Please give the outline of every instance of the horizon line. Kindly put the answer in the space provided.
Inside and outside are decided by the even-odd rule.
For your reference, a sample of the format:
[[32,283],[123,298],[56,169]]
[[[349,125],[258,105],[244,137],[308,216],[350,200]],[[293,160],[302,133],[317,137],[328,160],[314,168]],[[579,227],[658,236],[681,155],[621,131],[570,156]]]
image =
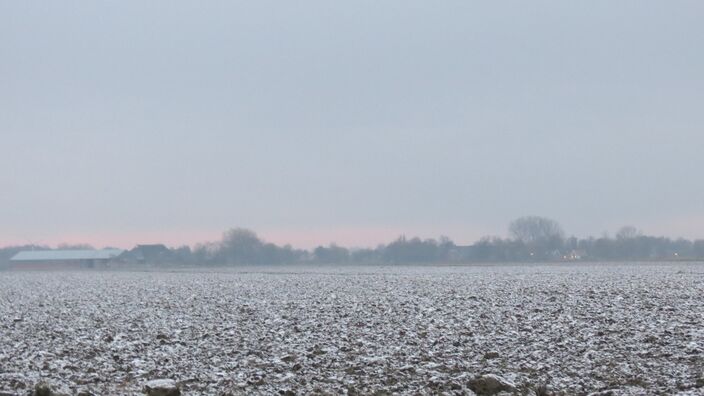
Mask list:
[[[102,236],[74,234],[61,238],[57,237],[34,240],[27,238],[11,238],[0,243],[0,249],[27,246],[46,247],[52,249],[57,249],[64,245],[72,246],[87,245],[97,249],[118,248],[126,251],[139,245],[162,244],[170,248],[188,247],[192,249],[200,245],[220,242],[224,233],[229,230],[241,228],[253,231],[262,242],[274,244],[278,246],[290,246],[297,250],[307,250],[334,245],[351,249],[371,249],[394,242],[402,237],[438,240],[445,236],[458,246],[471,246],[486,238],[511,239],[507,236],[495,234],[479,234],[475,231],[464,232],[465,236],[457,238],[458,232],[443,233],[433,232],[405,232],[397,228],[366,228],[362,231],[358,228],[345,229],[298,232],[291,230],[273,230],[261,232],[246,227],[232,227],[219,232],[199,232],[189,233],[175,232],[143,232],[106,235]],[[694,242],[704,238],[691,235],[685,236],[676,236],[639,230],[641,236],[678,240],[682,239]],[[566,234],[565,239],[576,238],[580,240],[588,239],[613,238],[615,234],[603,232],[602,235],[586,235]]]

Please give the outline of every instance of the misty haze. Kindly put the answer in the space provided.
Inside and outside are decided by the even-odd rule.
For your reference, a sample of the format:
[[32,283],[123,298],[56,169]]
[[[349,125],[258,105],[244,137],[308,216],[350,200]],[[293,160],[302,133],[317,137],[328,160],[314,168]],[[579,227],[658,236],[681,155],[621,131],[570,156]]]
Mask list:
[[704,3],[689,1],[504,2],[498,3],[394,1],[384,2],[191,2],[181,0],[144,2],[0,2],[0,337],[0,396],[195,395],[510,395],[533,396],[704,395],[704,186],[697,177],[704,164],[704,51]]

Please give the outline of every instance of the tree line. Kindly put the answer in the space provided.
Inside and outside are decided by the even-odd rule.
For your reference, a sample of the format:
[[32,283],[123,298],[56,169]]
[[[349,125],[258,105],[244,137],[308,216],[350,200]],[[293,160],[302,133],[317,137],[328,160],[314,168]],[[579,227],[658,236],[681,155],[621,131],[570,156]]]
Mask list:
[[[253,230],[237,228],[224,232],[220,241],[175,248],[165,248],[155,264],[195,266],[285,264],[304,263],[343,264],[348,263],[371,264],[458,263],[566,261],[640,261],[663,260],[704,260],[704,240],[671,239],[644,235],[632,226],[624,226],[613,236],[578,238],[573,236],[567,237],[561,225],[555,221],[544,217],[528,216],[514,220],[508,227],[508,237],[485,237],[470,246],[460,246],[445,236],[435,239],[408,238],[403,236],[389,243],[372,248],[352,249],[332,244],[309,250],[293,248],[289,245],[281,246],[263,241]],[[19,250],[49,249],[44,246],[15,246],[0,249],[0,263],[6,262]],[[87,245],[59,246],[63,249],[82,248],[91,248]]]

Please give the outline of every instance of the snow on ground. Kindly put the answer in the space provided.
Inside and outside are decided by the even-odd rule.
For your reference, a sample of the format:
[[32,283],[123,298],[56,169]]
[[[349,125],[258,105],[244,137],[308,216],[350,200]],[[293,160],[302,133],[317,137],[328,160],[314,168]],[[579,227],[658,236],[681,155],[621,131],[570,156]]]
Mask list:
[[185,394],[384,394],[472,394],[470,383],[479,374],[494,374],[514,384],[521,395],[550,390],[572,396],[613,389],[613,394],[704,394],[704,265],[694,264],[601,264],[435,267],[313,267],[170,272],[0,272],[0,393],[28,394],[42,380],[65,394],[140,394],[147,380],[174,379]]

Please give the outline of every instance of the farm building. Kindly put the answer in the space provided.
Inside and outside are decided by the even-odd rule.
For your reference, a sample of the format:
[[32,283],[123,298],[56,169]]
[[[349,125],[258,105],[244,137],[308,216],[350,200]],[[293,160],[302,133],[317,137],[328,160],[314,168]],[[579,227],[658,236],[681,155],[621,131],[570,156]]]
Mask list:
[[43,270],[76,269],[87,269],[106,266],[113,260],[122,254],[124,250],[116,249],[105,249],[101,250],[56,250],[34,251],[23,251],[16,254],[10,261],[10,268],[21,270]]

